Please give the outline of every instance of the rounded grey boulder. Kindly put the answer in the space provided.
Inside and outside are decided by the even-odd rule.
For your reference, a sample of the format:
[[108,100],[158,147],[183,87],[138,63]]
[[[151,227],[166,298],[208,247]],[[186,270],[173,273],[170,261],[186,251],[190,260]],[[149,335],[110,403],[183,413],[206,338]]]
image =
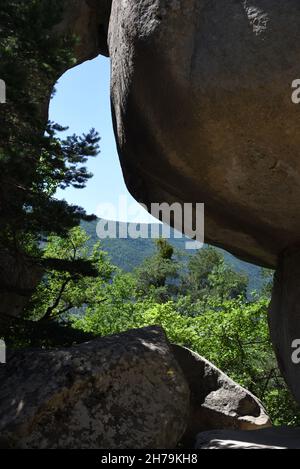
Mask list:
[[8,353],[6,366],[0,366],[0,447],[40,449],[103,449],[148,448],[154,449],[175,447],[186,429],[189,409],[189,389],[182,372],[173,356],[163,331],[157,327],[149,327],[99,339],[67,349],[55,350],[30,350]]

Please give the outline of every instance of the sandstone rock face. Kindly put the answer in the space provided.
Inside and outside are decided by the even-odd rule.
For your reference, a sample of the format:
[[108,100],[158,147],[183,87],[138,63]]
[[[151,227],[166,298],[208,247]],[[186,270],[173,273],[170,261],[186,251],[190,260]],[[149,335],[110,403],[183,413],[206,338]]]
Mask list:
[[298,242],[300,237],[300,157],[300,107],[291,102],[293,80],[299,78],[299,51],[300,5],[299,0],[212,0],[113,0],[109,33],[109,48],[112,61],[112,96],[116,132],[119,150],[127,184],[133,195],[142,202],[205,202],[205,234],[207,242],[224,248],[244,259],[266,266],[275,266],[278,254],[287,246]]
[[189,421],[183,440],[189,444],[199,432],[214,429],[228,429],[255,430],[261,428],[266,428],[271,426],[270,420],[265,410],[259,400],[248,391],[237,384],[213,365],[209,362],[197,354],[185,348],[173,345],[173,352],[176,359],[180,365],[188,382],[191,394],[190,414]]
[[140,330],[103,338],[68,349],[48,351],[34,350],[9,353],[7,359],[7,365],[0,367],[0,447],[32,448],[102,448],[118,449],[131,448],[171,448],[175,446],[186,428],[189,406],[189,390],[181,370],[174,359],[164,334],[160,328],[147,328]]
[[205,432],[198,435],[196,447],[198,449],[282,449],[300,449],[300,429],[288,428],[275,428],[253,431],[230,431],[226,430],[222,431],[215,431]]

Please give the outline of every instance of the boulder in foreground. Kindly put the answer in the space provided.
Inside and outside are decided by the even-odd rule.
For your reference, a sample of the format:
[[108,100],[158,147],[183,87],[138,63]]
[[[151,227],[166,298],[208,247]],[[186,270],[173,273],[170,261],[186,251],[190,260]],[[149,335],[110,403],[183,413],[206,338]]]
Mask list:
[[232,380],[212,364],[202,357],[186,348],[175,345],[173,345],[173,352],[183,371],[191,392],[190,415],[188,424],[183,441],[188,445],[192,444],[195,437],[199,432],[215,429],[229,429],[254,430],[269,427],[271,426],[271,422],[265,410],[260,402],[255,396]]
[[45,351],[31,350],[8,353],[7,364],[0,368],[0,447],[44,449],[45,448],[79,449],[170,448],[175,447],[185,430],[189,411],[189,390],[182,372],[174,358],[163,331],[157,327],[149,327],[99,339],[67,349]]

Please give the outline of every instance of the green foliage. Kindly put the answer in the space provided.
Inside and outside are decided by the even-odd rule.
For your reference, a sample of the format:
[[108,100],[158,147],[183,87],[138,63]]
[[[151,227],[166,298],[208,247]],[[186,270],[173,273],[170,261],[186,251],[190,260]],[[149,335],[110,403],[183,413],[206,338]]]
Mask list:
[[224,298],[236,298],[240,296],[246,298],[247,294],[247,288],[249,280],[246,274],[235,272],[225,261],[224,257],[221,252],[211,247],[205,247],[197,252],[195,255],[190,258],[187,275],[183,280],[183,292],[191,295],[194,299],[214,297]]
[[[119,273],[105,289],[106,302],[100,304],[96,302],[88,307],[84,316],[73,318],[74,327],[85,332],[103,336],[149,325],[162,325],[170,341],[188,347],[208,359],[237,382],[248,389],[263,401],[275,424],[300,425],[300,410],[287,389],[278,369],[270,340],[268,325],[268,309],[269,297],[262,295],[249,300],[246,296],[247,279],[244,275],[235,273],[225,265],[222,256],[212,248],[207,248],[190,266],[187,275],[196,279],[190,290],[185,286],[186,295],[173,296],[173,301],[157,301],[155,290],[161,291],[161,282],[152,280],[156,270],[150,271],[162,256],[159,250],[141,266],[141,272],[150,272],[141,280],[147,280],[148,292],[146,286],[142,296],[140,293],[141,277]],[[166,280],[164,265],[160,273],[163,277],[163,285]],[[195,291],[200,284],[199,295],[195,299]],[[204,265],[201,266],[200,258],[204,258]],[[170,262],[172,255],[170,250],[171,258],[165,259]]]
[[136,312],[139,307],[143,308],[145,303],[137,303],[134,296],[135,284],[135,280],[131,274],[125,274],[119,271],[114,277],[112,282],[106,285],[100,293],[106,300],[102,302],[96,301],[87,308],[84,316],[79,316],[73,317],[72,321],[75,328],[80,329],[87,333],[93,333],[102,336],[121,332],[129,329],[136,324],[135,320]]
[[101,250],[100,243],[96,244],[90,254],[87,244],[89,238],[81,228],[78,227],[71,229],[67,237],[63,238],[55,236],[50,236],[44,251],[44,258],[57,259],[74,264],[79,261],[88,261],[94,268],[96,272],[96,278],[90,276],[82,272],[82,268],[77,271],[63,270],[63,265],[59,271],[55,270],[49,270],[38,287],[32,299],[28,309],[28,314],[29,318],[37,320],[48,320],[56,318],[62,319],[67,313],[75,308],[81,310],[83,306],[89,305],[91,301],[95,302],[103,301],[102,290],[104,285],[110,281],[114,268],[109,261],[105,252]]
[[[47,104],[54,84],[63,70],[74,65],[73,51],[78,38],[52,34],[53,26],[60,22],[63,5],[63,0],[1,0],[0,23],[0,76],[7,84],[7,104],[1,108],[0,123],[0,249],[9,249],[16,253],[24,251],[39,262],[49,267],[33,298],[27,312],[27,321],[16,322],[4,336],[14,346],[36,345],[40,346],[65,345],[98,335],[104,335],[153,324],[162,325],[171,341],[188,347],[204,356],[263,400],[275,424],[300,425],[300,413],[279,374],[270,342],[267,324],[267,307],[272,275],[271,271],[263,271],[263,290],[251,300],[247,297],[248,277],[242,272],[238,272],[233,259],[212,248],[204,248],[180,265],[172,246],[164,240],[158,240],[155,253],[151,245],[139,240],[130,244],[131,266],[138,266],[133,275],[114,268],[99,244],[90,249],[91,239],[80,229],[75,227],[82,220],[89,219],[81,207],[71,206],[54,198],[57,188],[83,188],[91,175],[85,167],[88,158],[98,154],[99,135],[92,129],[87,135],[59,138],[68,128],[47,121]],[[128,261],[123,254],[124,241],[116,240],[111,248],[127,270]],[[149,255],[142,264],[141,251]],[[71,312],[73,329],[68,328]],[[247,266],[253,277],[258,275]],[[42,250],[40,242],[47,239]]]
[[289,393],[278,370],[269,337],[267,322],[267,300],[263,299],[253,302],[246,303],[240,299],[221,301],[212,301],[205,304],[202,314],[196,317],[184,316],[177,310],[177,304],[173,302],[162,304],[156,304],[150,300],[135,302],[125,294],[118,296],[118,287],[122,286],[123,293],[132,287],[131,278],[127,276],[118,278],[111,291],[118,298],[115,305],[112,297],[106,304],[88,310],[85,316],[80,318],[74,318],[74,327],[88,333],[92,333],[103,336],[149,325],[162,325],[170,341],[187,347],[205,357],[236,381],[258,396],[264,403],[275,424],[300,425],[300,410]]
[[[102,248],[107,251],[114,265],[127,272],[132,272],[141,265],[144,261],[155,253],[156,247],[152,239],[148,238],[127,239],[119,238],[113,239],[107,238],[102,240]],[[262,269],[257,266],[239,260],[229,253],[223,250],[215,248],[216,251],[221,253],[225,260],[225,262],[234,272],[239,273],[246,274],[249,279],[248,290],[248,295],[255,291],[260,291],[265,282],[265,278],[261,274]],[[180,273],[186,269],[189,259],[197,255],[197,251],[191,251],[187,252],[185,248],[185,243],[190,240],[186,237],[179,238],[175,236],[175,231],[171,228],[168,242],[173,246],[176,259],[179,253],[181,258]],[[98,219],[90,222],[82,222],[82,226],[91,237],[90,242],[91,247],[97,240],[96,227]],[[150,224],[148,228],[149,233],[152,229]],[[119,232],[118,226],[116,231]],[[190,290],[188,282],[188,290]]]
[[[60,36],[52,33],[52,28],[60,22],[64,2],[55,0],[2,0],[0,15],[0,76],[7,84],[7,103],[1,106],[0,125],[0,248],[7,249],[14,253],[22,250],[32,255],[32,249],[37,248],[40,240],[51,234],[65,235],[70,228],[77,225],[85,216],[84,210],[76,206],[70,206],[64,201],[58,201],[53,196],[58,187],[64,188],[70,186],[82,188],[91,176],[84,167],[87,159],[98,154],[99,135],[92,129],[87,135],[59,138],[59,133],[68,129],[52,122],[47,123],[47,106],[53,86],[63,70],[74,65],[73,51],[77,38]],[[38,256],[38,250],[34,253]]]
[[[71,230],[67,238],[51,237],[45,249],[44,258],[56,258],[62,262],[90,260],[98,275],[86,277],[76,272],[50,270],[38,288],[28,316],[43,327],[35,327],[32,322],[22,330],[28,331],[28,327],[36,332],[30,333],[30,339],[14,339],[13,343],[35,343],[47,346],[60,343],[72,343],[80,338],[80,333],[85,337],[103,336],[149,325],[159,325],[163,327],[170,341],[187,347],[205,357],[236,381],[258,396],[264,403],[275,424],[300,425],[300,411],[287,389],[279,372],[270,341],[267,318],[269,298],[265,295],[257,295],[250,299],[245,296],[246,277],[239,274],[234,275],[224,263],[222,256],[211,248],[198,255],[197,261],[188,267],[185,280],[194,276],[195,282],[189,290],[186,283],[182,286],[178,275],[178,260],[174,260],[174,252],[165,241],[158,243],[156,252],[133,275],[114,268],[98,244],[91,249],[89,236],[82,229],[76,228]],[[60,323],[72,325],[76,334],[70,334],[69,328],[56,330],[52,341],[43,330],[50,330],[55,319]],[[177,281],[175,293],[167,290],[166,301],[161,296],[162,289],[171,287],[170,278]],[[199,260],[202,255],[204,260],[204,267]],[[194,294],[199,286],[199,295]],[[141,295],[141,284],[144,288]]]
[[150,297],[159,303],[168,301],[176,293],[177,289],[175,281],[177,279],[179,266],[173,256],[174,254],[174,248],[164,239],[158,239],[156,242],[156,247],[157,249],[154,255],[145,260],[141,266],[136,270],[135,274],[137,283],[136,286],[137,295],[141,298]]
[[271,269],[263,268],[261,271],[262,284],[261,289],[261,295],[265,296],[270,297],[272,293],[273,283],[273,279],[274,273]]
[[170,243],[165,239],[164,238],[160,238],[156,240],[157,254],[157,255],[160,259],[167,260],[172,260],[174,253],[174,249]]

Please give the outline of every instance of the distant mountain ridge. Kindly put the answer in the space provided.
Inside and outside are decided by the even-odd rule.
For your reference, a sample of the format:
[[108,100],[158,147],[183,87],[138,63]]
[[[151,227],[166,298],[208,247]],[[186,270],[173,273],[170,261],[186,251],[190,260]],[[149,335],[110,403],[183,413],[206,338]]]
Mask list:
[[[103,248],[109,255],[113,264],[127,272],[131,272],[142,263],[145,259],[153,254],[155,250],[155,240],[150,238],[141,238],[133,239],[129,237],[127,238],[120,238],[112,239],[110,238],[100,239]],[[261,271],[260,267],[242,261],[226,251],[215,248],[222,252],[227,263],[237,272],[245,272],[249,278],[249,291],[258,290],[262,285]],[[186,243],[192,241],[184,235],[180,238],[176,237],[176,233],[174,229],[170,228],[170,236],[168,240],[179,254],[184,257],[193,255],[198,251],[186,249]],[[89,243],[92,245],[99,241],[96,230],[99,219],[91,222],[82,222],[82,226],[91,238]],[[144,233],[150,234],[158,229],[161,235],[163,230],[169,229],[162,225],[156,224],[139,224],[137,229]],[[116,230],[117,234],[127,232],[129,224],[122,222],[116,222]]]

